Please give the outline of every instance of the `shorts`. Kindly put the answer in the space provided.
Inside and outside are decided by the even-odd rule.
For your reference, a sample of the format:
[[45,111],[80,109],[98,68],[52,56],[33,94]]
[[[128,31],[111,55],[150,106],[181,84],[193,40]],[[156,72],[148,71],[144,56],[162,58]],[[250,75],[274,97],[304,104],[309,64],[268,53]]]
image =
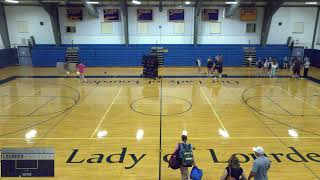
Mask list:
[[293,72],[294,74],[298,74],[299,76],[300,72],[300,69],[294,69]]
[[222,73],[223,69],[222,67],[218,66],[219,67],[215,67],[215,70],[219,71],[218,72],[218,73]]

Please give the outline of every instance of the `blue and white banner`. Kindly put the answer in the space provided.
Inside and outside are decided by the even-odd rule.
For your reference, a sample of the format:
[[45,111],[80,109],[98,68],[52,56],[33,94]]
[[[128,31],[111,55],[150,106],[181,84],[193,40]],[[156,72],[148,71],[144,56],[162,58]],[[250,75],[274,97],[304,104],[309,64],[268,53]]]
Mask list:
[[137,9],[137,20],[140,21],[153,21],[153,10],[151,9]]
[[171,21],[184,21],[184,9],[169,9],[168,12],[168,20]]
[[219,18],[219,10],[217,9],[202,9],[202,21],[217,21]]

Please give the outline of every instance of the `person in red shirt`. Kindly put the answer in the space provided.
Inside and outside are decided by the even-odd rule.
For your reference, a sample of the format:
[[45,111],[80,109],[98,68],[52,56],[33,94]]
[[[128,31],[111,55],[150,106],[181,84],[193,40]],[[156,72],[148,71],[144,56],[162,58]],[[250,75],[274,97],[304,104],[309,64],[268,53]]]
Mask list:
[[87,82],[86,78],[84,76],[86,66],[82,63],[79,63],[79,65],[78,63],[76,67],[78,68],[78,72],[80,73],[79,77],[82,83],[83,82]]

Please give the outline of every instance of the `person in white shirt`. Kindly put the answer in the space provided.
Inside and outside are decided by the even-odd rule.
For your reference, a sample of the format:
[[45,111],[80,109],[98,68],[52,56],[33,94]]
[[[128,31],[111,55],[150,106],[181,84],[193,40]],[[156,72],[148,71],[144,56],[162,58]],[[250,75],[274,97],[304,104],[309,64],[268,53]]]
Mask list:
[[198,58],[196,60],[196,66],[198,70],[198,73],[201,73],[201,60],[202,59]]
[[248,60],[248,66],[250,67],[253,59],[252,56],[249,56],[247,60]]
[[305,57],[304,68],[304,78],[307,78],[308,77],[308,73],[310,66],[310,62],[308,57]]
[[276,72],[278,68],[278,64],[274,59],[271,64],[270,75],[270,77],[276,77]]

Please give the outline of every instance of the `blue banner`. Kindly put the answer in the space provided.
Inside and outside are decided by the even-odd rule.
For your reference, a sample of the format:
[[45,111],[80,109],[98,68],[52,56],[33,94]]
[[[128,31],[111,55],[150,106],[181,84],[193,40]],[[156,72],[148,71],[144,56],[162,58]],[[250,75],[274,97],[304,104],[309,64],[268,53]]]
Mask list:
[[184,9],[169,9],[168,12],[169,21],[184,21]]
[[202,12],[202,21],[217,21],[219,18],[219,10],[217,9],[203,9]]
[[104,21],[106,22],[115,21],[119,21],[121,20],[120,9],[105,9],[103,10],[104,16]]
[[151,9],[137,9],[137,20],[140,21],[152,21],[153,19],[153,10]]

